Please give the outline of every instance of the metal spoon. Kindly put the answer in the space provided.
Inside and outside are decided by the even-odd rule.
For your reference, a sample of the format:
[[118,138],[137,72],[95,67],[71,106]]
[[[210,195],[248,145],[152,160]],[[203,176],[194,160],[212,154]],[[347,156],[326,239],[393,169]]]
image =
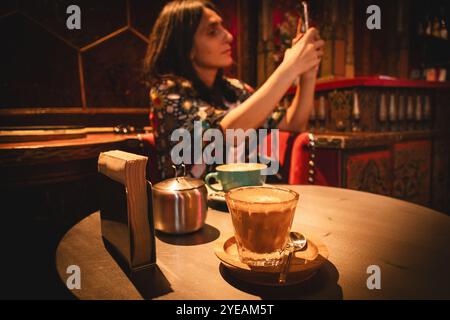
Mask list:
[[301,234],[297,232],[290,232],[289,237],[290,238],[289,243],[287,248],[289,252],[287,259],[280,274],[278,282],[283,285],[286,281],[287,273],[289,269],[292,257],[292,256],[296,251],[300,251],[301,250],[306,246],[307,242],[306,238]]

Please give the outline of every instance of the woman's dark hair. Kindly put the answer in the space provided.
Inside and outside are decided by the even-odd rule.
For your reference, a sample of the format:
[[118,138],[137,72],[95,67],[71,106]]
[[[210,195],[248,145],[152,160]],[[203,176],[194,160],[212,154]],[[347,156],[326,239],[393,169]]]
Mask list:
[[212,89],[208,89],[204,83],[200,80],[193,66],[190,58],[190,54],[193,47],[194,36],[202,18],[203,14],[204,8],[208,8],[218,13],[217,8],[210,2],[206,0],[175,0],[166,4],[156,21],[149,39],[148,49],[144,61],[144,71],[145,77],[151,86],[160,79],[167,76],[180,76],[192,82],[199,95],[199,97],[210,103],[217,105],[223,105],[222,97],[233,103],[236,99],[234,92],[227,87],[223,79],[223,69],[219,70],[216,80]]

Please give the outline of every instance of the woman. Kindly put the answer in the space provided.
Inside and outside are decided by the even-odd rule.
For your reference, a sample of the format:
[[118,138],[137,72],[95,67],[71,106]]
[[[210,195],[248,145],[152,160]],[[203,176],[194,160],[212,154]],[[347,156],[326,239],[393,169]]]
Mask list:
[[[222,20],[215,7],[207,1],[195,0],[171,1],[164,7],[155,24],[149,39],[150,41],[145,61],[146,74],[150,82],[151,110],[150,114],[156,141],[158,170],[163,178],[174,176],[170,152],[176,142],[171,141],[170,137],[174,129],[184,128],[192,132],[194,121],[201,121],[203,128],[218,128],[224,132],[228,129],[272,128],[277,127],[281,130],[300,132],[305,130],[313,103],[314,91],[317,71],[323,51],[324,42],[320,38],[316,29],[310,29],[303,35],[299,34],[293,41],[293,47],[286,51],[283,61],[262,86],[255,92],[240,80],[224,78],[223,69],[232,65],[231,46],[234,37],[222,26]],[[298,76],[300,77],[295,96],[289,108],[281,109],[276,106]],[[196,177],[202,177],[208,169],[205,165],[193,165],[188,168],[190,174]]]

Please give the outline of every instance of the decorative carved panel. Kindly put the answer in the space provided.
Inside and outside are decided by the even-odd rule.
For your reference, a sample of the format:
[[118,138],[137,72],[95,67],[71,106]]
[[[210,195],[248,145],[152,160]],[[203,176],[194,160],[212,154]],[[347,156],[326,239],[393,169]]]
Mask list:
[[430,201],[431,155],[431,141],[415,141],[396,144],[393,148],[393,172],[394,176],[393,187],[393,196],[398,198],[424,205],[428,205]]
[[377,114],[379,101],[379,97],[381,93],[379,90],[370,88],[365,88],[363,89],[357,90],[358,94],[361,111],[360,112],[360,127],[362,131],[375,131],[377,127]]
[[351,131],[351,115],[353,96],[352,91],[348,90],[336,90],[328,93],[328,98],[330,101],[330,119],[329,128],[333,131]]
[[142,75],[142,63],[147,47],[146,43],[142,42],[135,34],[129,31],[127,31],[110,39],[89,50],[82,55],[84,64],[85,74],[86,94],[87,104],[92,107],[114,107],[118,106],[127,107],[144,107],[148,105],[148,96]]
[[433,163],[432,168],[432,201],[433,207],[440,211],[446,212],[450,207],[450,178],[449,174],[450,162],[450,148],[448,139],[439,139],[434,142],[433,147],[432,159]]
[[385,195],[390,195],[391,191],[390,156],[390,152],[386,150],[381,151],[376,151],[351,154],[347,156],[345,168],[346,172],[346,183],[345,187],[352,189],[370,192]]

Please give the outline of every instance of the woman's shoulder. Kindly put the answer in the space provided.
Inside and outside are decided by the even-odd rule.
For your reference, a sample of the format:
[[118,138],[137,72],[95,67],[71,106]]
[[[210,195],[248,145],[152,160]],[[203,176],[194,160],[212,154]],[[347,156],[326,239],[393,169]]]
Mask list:
[[190,95],[194,94],[194,88],[191,81],[183,77],[179,76],[171,75],[159,77],[152,81],[150,89],[152,91],[150,92],[167,93],[191,94]]
[[157,109],[160,109],[165,106],[173,109],[181,105],[185,110],[189,110],[191,106],[196,104],[197,99],[197,95],[190,80],[177,76],[165,76],[152,80],[150,88],[149,95],[151,106]]

